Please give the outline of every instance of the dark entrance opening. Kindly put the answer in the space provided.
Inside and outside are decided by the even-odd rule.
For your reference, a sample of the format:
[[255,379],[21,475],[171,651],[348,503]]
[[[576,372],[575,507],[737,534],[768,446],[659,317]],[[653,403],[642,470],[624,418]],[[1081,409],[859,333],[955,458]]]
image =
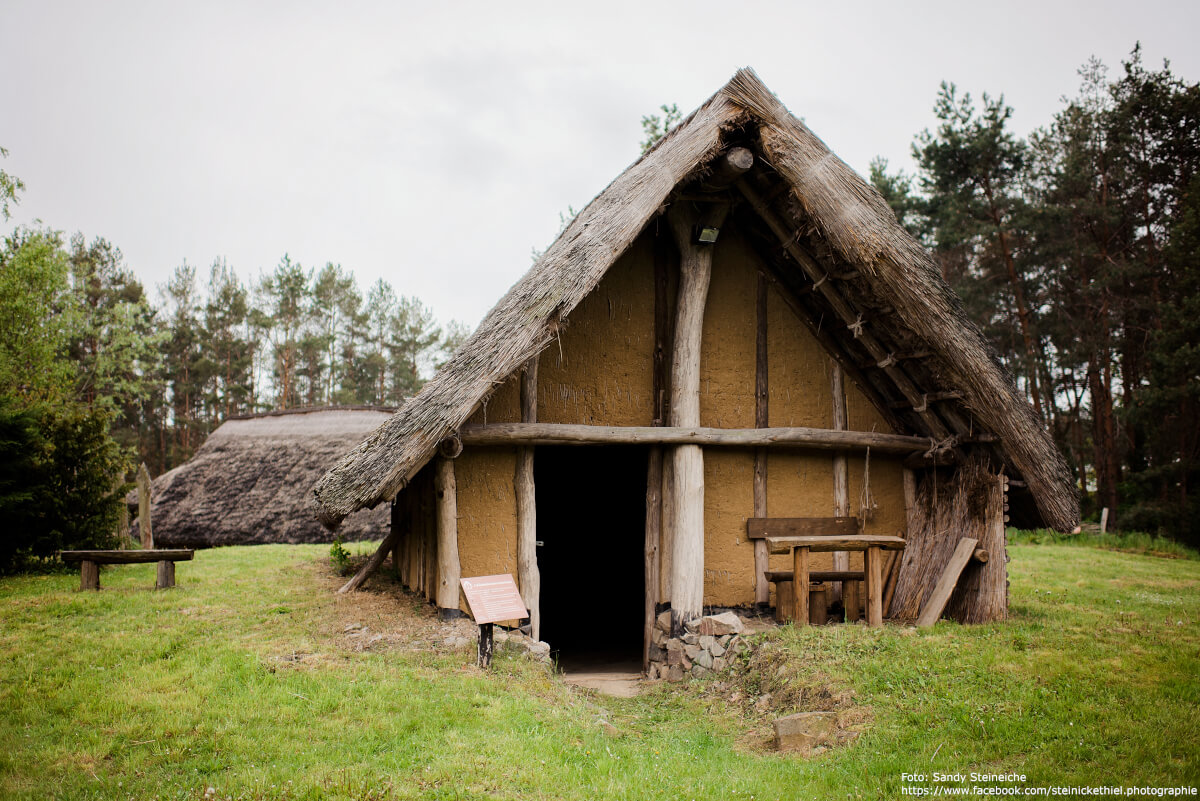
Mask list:
[[623,663],[640,671],[642,646],[644,590],[643,562],[647,452],[644,448],[625,446],[538,446],[534,458],[537,514],[538,563],[541,577],[541,634],[565,670]]

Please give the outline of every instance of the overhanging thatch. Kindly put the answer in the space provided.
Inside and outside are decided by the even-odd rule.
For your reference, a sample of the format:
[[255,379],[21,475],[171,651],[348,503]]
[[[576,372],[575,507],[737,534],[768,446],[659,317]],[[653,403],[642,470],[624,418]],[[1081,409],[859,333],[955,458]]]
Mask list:
[[[310,487],[331,463],[391,416],[388,411],[356,409],[325,409],[227,420],[210,435],[191,460],[153,480],[151,518],[156,546],[197,547],[239,544],[329,542],[333,536],[314,519],[307,501]],[[386,507],[350,516],[340,533],[346,540],[374,540],[386,535],[390,519]]]
[[[740,70],[731,81],[594,199],[495,307],[459,351],[410,403],[348,454],[313,487],[316,510],[322,522],[333,527],[352,512],[392,498],[432,456],[440,440],[460,427],[497,386],[551,342],[559,327],[650,222],[707,171],[708,162],[733,142],[754,151],[758,165],[744,180],[732,215],[760,243],[759,252],[782,291],[792,293],[795,307],[812,320],[840,321],[821,330],[822,342],[889,419],[905,432],[930,437],[931,444],[986,452],[1027,485],[1031,512],[1024,521],[1066,530],[1078,521],[1078,506],[1069,471],[1054,444],[936,268],[929,254],[900,227],[886,202],[797,119],[791,115],[750,70]],[[903,351],[922,355],[899,366],[891,355]]]

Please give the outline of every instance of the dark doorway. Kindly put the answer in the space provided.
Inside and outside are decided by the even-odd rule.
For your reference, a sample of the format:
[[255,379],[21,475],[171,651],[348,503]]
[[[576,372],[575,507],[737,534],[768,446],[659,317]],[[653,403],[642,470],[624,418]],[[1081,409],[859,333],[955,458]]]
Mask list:
[[566,670],[601,663],[636,662],[639,671],[642,647],[644,588],[643,563],[647,450],[643,448],[611,446],[537,447],[534,460],[537,514],[538,562],[541,578],[541,634]]

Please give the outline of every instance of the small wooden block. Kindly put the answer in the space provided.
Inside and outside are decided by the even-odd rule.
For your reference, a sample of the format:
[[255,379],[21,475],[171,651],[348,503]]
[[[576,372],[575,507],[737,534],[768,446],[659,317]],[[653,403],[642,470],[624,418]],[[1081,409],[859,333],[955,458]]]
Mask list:
[[862,581],[858,580],[847,580],[843,582],[843,605],[845,612],[845,622],[850,623],[855,623],[861,618],[861,593]]
[[157,575],[156,588],[161,589],[170,588],[175,586],[175,562],[165,560],[157,562]]
[[99,567],[98,563],[88,560],[81,560],[81,579],[80,590],[100,590],[99,575]]
[[790,580],[776,582],[776,621],[780,623],[784,623],[793,619],[794,611],[794,600],[793,591],[794,583]]

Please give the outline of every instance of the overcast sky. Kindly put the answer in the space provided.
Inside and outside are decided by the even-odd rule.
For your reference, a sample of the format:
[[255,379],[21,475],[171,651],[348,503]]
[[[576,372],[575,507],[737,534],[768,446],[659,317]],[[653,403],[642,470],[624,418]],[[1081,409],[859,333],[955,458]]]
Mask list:
[[221,256],[246,279],[272,268],[284,253],[312,268],[332,260],[355,272],[363,289],[380,276],[430,305],[440,320],[458,319],[473,326],[530,264],[530,249],[549,244],[568,205],[579,209],[638,156],[641,116],[671,102],[687,113],[723,85],[738,67],[748,66],[845,161],[862,174],[875,154],[909,170],[912,135],[934,123],[931,110],[939,82],[950,79],[973,93],[1006,94],[1019,134],[1043,125],[1078,86],[1077,67],[1094,54],[1114,71],[1139,39],[1150,68],[1169,58],[1178,76],[1200,80],[1200,3],[1191,1],[1040,2],[592,2],[105,3],[4,0],[0,5],[0,145],[11,152],[1,166],[28,186],[9,226],[34,222],[114,242],[151,294],[184,259],[202,270]]

